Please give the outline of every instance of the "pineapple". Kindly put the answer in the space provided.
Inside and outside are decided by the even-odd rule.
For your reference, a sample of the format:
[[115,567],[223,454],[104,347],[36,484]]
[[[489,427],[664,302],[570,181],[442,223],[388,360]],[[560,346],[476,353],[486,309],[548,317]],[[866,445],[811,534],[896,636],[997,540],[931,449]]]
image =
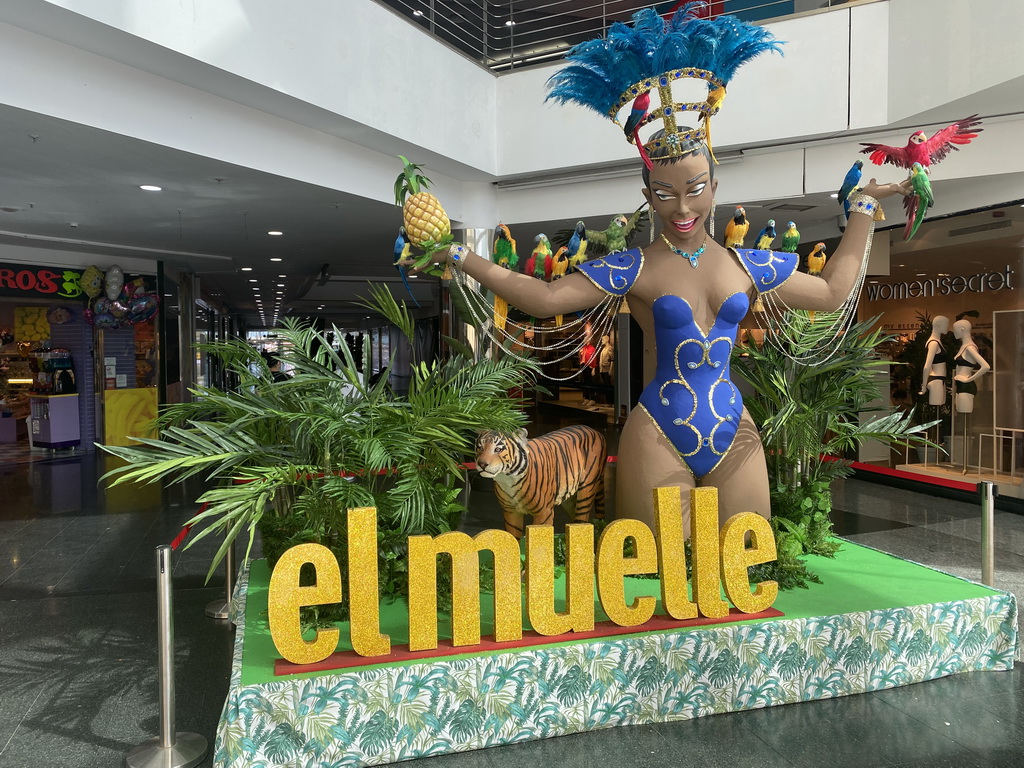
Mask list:
[[395,182],[395,194],[396,204],[403,207],[404,226],[411,242],[419,248],[429,251],[436,250],[452,242],[451,225],[447,215],[436,197],[425,190],[429,187],[430,181],[419,172],[421,166],[412,163],[403,156],[399,156],[404,165],[404,169]]

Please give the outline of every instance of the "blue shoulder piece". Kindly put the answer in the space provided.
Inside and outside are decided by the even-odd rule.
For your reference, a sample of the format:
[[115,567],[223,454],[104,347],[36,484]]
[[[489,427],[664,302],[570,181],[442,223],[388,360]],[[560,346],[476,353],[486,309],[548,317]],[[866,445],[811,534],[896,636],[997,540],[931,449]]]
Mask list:
[[795,253],[779,252],[765,250],[743,249],[735,249],[741,263],[748,273],[759,293],[767,292],[775,289],[782,285],[796,270],[799,263],[799,255]]
[[641,271],[643,264],[643,253],[638,247],[629,250],[613,253],[598,259],[591,260],[579,265],[576,269],[583,274],[602,290],[616,296],[624,296],[633,286]]

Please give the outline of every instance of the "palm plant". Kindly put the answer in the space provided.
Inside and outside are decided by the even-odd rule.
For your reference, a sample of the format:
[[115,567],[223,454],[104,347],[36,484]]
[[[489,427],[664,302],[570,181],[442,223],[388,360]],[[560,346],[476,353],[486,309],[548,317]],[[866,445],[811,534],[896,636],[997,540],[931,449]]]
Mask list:
[[[934,424],[913,424],[913,413],[895,412],[870,404],[878,397],[878,385],[872,373],[891,364],[878,356],[876,349],[890,338],[879,329],[871,330],[878,318],[850,325],[832,343],[836,348],[829,360],[807,365],[793,361],[821,341],[817,337],[830,325],[820,314],[816,321],[805,312],[791,311],[780,321],[787,326],[786,340],[760,345],[748,342],[736,346],[735,372],[753,388],[754,396],[744,398],[749,412],[760,429],[772,482],[773,523],[778,533],[780,555],[833,554],[837,546],[831,537],[831,481],[852,474],[851,463],[842,457],[866,440],[881,440],[898,445],[929,444],[924,432]],[[860,415],[874,411],[880,414],[863,422]]]
[[[202,475],[216,484],[197,500],[207,506],[193,521],[205,525],[191,543],[216,532],[226,536],[209,569],[214,571],[231,541],[244,532],[248,534],[249,555],[257,529],[262,535],[264,553],[273,563],[287,547],[304,542],[319,542],[336,552],[345,575],[347,509],[377,507],[382,587],[385,596],[398,597],[404,589],[404,541],[410,534],[435,534],[454,529],[464,511],[458,499],[465,474],[462,461],[471,454],[476,430],[514,430],[524,425],[520,402],[506,396],[510,389],[524,385],[535,373],[534,364],[509,358],[471,362],[459,354],[445,361],[414,361],[408,395],[397,398],[388,385],[389,366],[373,386],[364,381],[346,344],[335,352],[325,335],[298,321],[287,321],[279,334],[283,340],[281,360],[295,371],[291,380],[274,383],[262,361],[253,373],[254,350],[241,339],[206,345],[240,381],[237,390],[196,389],[194,402],[166,406],[158,420],[160,439],[139,438],[137,446],[103,448],[128,463],[112,472],[114,483],[171,481]],[[374,287],[365,306],[381,313],[411,342],[415,323],[403,304],[399,306],[386,289]],[[369,348],[365,349],[363,370],[370,371]]]

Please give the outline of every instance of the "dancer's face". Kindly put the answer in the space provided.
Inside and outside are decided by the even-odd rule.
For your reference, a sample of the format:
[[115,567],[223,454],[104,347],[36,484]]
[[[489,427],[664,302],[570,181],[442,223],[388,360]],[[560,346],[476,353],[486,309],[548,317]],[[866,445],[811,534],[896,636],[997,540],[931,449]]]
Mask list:
[[704,225],[712,207],[718,180],[712,180],[708,160],[698,152],[673,163],[655,161],[650,174],[650,186],[644,190],[645,196],[660,220],[666,237],[675,244],[686,243],[704,238]]

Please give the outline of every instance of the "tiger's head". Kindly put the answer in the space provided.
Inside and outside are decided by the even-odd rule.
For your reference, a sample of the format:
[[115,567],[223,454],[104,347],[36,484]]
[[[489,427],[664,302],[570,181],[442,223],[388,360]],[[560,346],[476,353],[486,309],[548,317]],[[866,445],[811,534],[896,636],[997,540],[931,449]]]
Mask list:
[[487,431],[480,433],[476,441],[476,463],[482,477],[493,478],[499,475],[519,476],[525,473],[528,461],[527,442],[527,430],[521,429],[515,435],[493,431]]

